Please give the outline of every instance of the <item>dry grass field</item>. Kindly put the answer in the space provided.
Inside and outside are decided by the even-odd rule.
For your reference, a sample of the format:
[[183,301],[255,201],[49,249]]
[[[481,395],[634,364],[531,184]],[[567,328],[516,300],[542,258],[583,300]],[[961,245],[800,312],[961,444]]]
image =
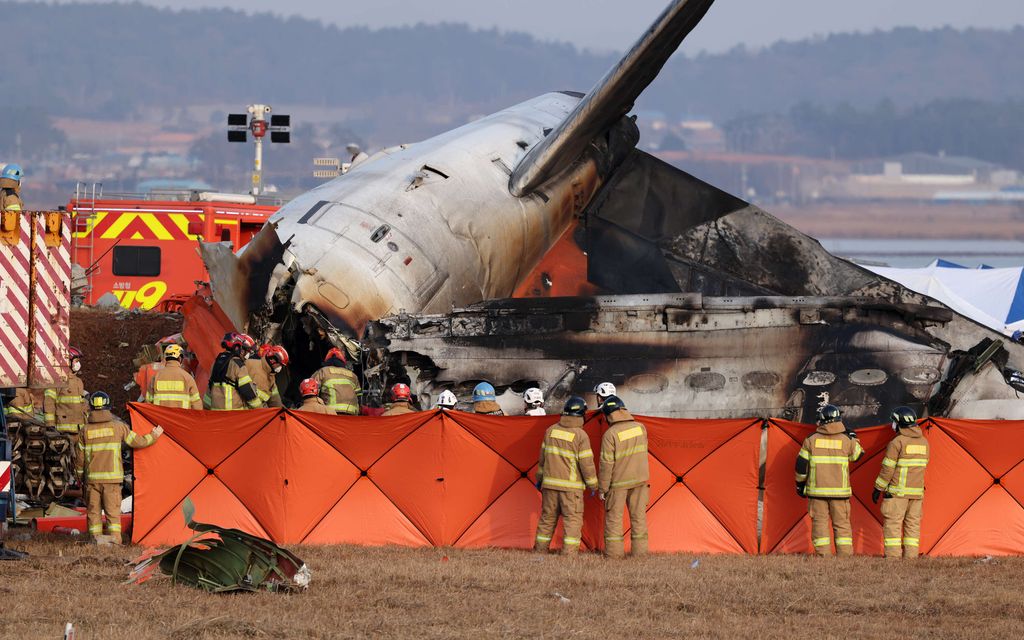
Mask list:
[[128,573],[124,563],[138,553],[138,548],[99,548],[67,539],[42,537],[9,545],[34,554],[29,561],[0,563],[0,639],[60,638],[65,621],[75,622],[79,639],[349,638],[354,637],[413,638],[671,638],[694,637],[743,638],[909,637],[970,638],[1019,637],[1024,625],[1024,559],[923,559],[909,564],[865,557],[839,561],[799,557],[701,557],[694,568],[695,556],[650,556],[639,560],[607,561],[590,554],[572,560],[517,551],[366,549],[351,547],[309,547],[296,550],[314,571],[309,592],[288,596],[271,594],[213,595],[158,580],[139,586],[121,584]]

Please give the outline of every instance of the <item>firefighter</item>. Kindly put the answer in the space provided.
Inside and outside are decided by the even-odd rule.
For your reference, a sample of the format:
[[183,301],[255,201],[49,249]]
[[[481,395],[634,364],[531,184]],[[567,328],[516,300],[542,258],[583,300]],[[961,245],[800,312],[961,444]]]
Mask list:
[[392,401],[387,410],[380,415],[384,416],[402,415],[416,412],[411,403],[411,389],[407,384],[401,383],[396,383],[391,389],[390,393]]
[[81,429],[86,422],[86,409],[84,384],[78,375],[82,368],[83,353],[73,346],[68,349],[70,370],[66,380],[60,387],[47,389],[44,393],[44,418],[47,426],[53,426],[61,433],[69,436],[73,446]]
[[494,387],[489,383],[485,382],[481,382],[474,388],[472,400],[473,400],[473,413],[485,415],[503,416],[504,414],[500,406],[496,401],[496,393]]
[[525,390],[523,397],[525,406],[525,415],[532,416],[542,416],[547,415],[544,406],[544,399],[543,394],[539,388],[532,387]]
[[812,544],[816,553],[822,556],[831,555],[831,533],[834,532],[837,556],[851,556],[853,552],[852,528],[850,521],[850,499],[852,492],[849,481],[849,464],[859,459],[863,450],[854,431],[846,429],[841,421],[841,412],[836,406],[829,404],[818,408],[816,431],[804,440],[796,461],[796,486],[798,495],[808,498],[810,516],[812,523]]
[[616,387],[611,382],[602,382],[593,389],[597,399],[598,408],[609,398],[617,395]]
[[320,387],[318,382],[313,379],[306,379],[300,382],[298,389],[303,402],[296,410],[313,413],[329,415],[335,415],[334,411],[330,410],[319,396]]
[[246,343],[244,334],[230,333],[224,335],[221,345],[224,351],[218,355],[211,369],[208,391],[204,398],[204,405],[207,409],[220,411],[225,410],[236,410],[248,408],[258,408],[260,404],[256,389],[245,367],[244,356]]
[[458,403],[457,396],[451,390],[443,390],[439,396],[437,402],[437,408],[443,410],[454,410]]
[[319,383],[321,397],[329,409],[340,415],[359,415],[359,404],[358,399],[360,392],[359,382],[356,376],[347,366],[347,359],[343,351],[336,347],[332,347],[326,355],[322,367],[310,377]]
[[605,555],[612,558],[624,557],[623,514],[624,506],[629,512],[631,532],[631,555],[644,555],[648,548],[646,513],[648,504],[649,488],[648,438],[645,426],[634,420],[620,399],[615,395],[608,396],[600,407],[609,426],[602,437],[599,482],[600,497],[605,503]]
[[924,482],[926,468],[929,460],[929,444],[917,422],[917,417],[911,408],[903,406],[895,409],[891,414],[892,428],[897,435],[889,442],[872,495],[872,501],[877,504],[880,497],[884,494],[881,511],[884,518],[883,533],[885,558],[916,558],[919,552],[921,523],[923,512]]
[[28,388],[15,388],[14,395],[10,402],[5,404],[4,409],[4,413],[8,420],[18,420],[31,419],[35,418],[35,412],[34,397]]
[[4,231],[8,231],[8,225],[13,224],[12,230],[21,227],[18,218],[25,206],[20,194],[20,190],[22,175],[22,168],[16,164],[7,164],[0,172],[0,212],[2,216],[3,224],[0,228]]
[[559,421],[547,429],[541,446],[536,485],[541,492],[541,515],[538,523],[534,550],[540,552],[548,552],[560,514],[563,520],[564,533],[562,553],[568,555],[576,554],[580,545],[584,506],[583,495],[585,486],[594,492],[598,484],[590,441],[583,428],[586,405],[584,398],[573,396],[565,404]]
[[169,344],[163,351],[164,365],[150,376],[145,395],[145,402],[159,406],[198,410],[203,409],[203,402],[196,383],[192,375],[182,367],[181,361],[184,355],[184,350],[179,344]]
[[262,345],[259,352],[245,360],[246,370],[252,381],[261,406],[270,407],[282,407],[283,405],[276,382],[276,377],[289,362],[289,355],[283,347],[274,345]]
[[84,493],[86,499],[88,532],[98,542],[104,541],[100,537],[104,530],[102,518],[104,512],[107,517],[107,533],[114,544],[121,544],[121,489],[124,478],[121,455],[121,444],[127,445],[133,449],[145,448],[154,443],[164,431],[161,426],[155,426],[151,434],[140,436],[110,413],[111,404],[109,396],[103,392],[95,392],[90,396],[89,403],[91,410],[87,424],[77,445],[76,468],[78,476],[82,478]]

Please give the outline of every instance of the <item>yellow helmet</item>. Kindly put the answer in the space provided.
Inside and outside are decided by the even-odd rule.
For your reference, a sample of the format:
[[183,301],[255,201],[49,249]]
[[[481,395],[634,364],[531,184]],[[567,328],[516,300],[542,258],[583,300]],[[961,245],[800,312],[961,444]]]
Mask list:
[[184,354],[184,349],[180,345],[172,344],[167,346],[164,350],[164,355],[165,359],[181,360]]
[[109,410],[111,407],[111,401],[109,395],[104,392],[99,391],[92,394],[89,399],[89,404],[92,410],[96,411],[103,410]]

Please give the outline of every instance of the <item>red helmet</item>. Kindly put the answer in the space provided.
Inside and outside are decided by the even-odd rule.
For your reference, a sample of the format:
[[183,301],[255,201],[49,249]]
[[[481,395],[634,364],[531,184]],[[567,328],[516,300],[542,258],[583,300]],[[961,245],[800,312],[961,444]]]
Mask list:
[[270,349],[274,346],[268,343],[260,345],[257,351],[257,355],[262,358],[266,356],[270,351]]
[[256,347],[256,343],[254,339],[247,334],[241,333],[237,335],[243,349],[247,351],[253,351]]
[[345,363],[347,363],[347,358],[343,350],[336,347],[332,347],[327,353],[324,359],[324,363],[332,359],[332,358],[336,358],[340,360]]
[[298,389],[300,394],[303,398],[317,396],[319,393],[320,386],[317,380],[311,379],[305,379],[300,382]]
[[391,390],[391,396],[394,401],[409,401],[411,398],[411,391],[409,385],[402,383],[396,383]]
[[69,361],[75,359],[80,359],[84,357],[84,355],[77,347],[70,346],[68,349],[68,357]]
[[275,360],[285,367],[289,364],[289,356],[286,350],[282,346],[274,345],[264,345],[261,348],[263,355],[268,361]]
[[224,335],[221,344],[222,348],[233,350],[240,348],[242,345],[241,334],[234,332],[229,332]]

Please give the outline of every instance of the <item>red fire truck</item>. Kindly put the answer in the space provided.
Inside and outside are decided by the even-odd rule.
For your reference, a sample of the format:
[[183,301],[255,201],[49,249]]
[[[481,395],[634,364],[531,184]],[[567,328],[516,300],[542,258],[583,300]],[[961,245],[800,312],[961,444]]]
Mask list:
[[283,202],[274,198],[192,191],[163,191],[144,194],[106,194],[94,187],[90,189],[79,188],[66,208],[72,215],[72,261],[84,270],[85,284],[80,271],[73,288],[82,290],[84,304],[93,304],[106,293],[112,293],[124,308],[174,310],[195,291],[195,281],[209,279],[198,253],[198,242],[230,242],[235,252],[249,241]]

